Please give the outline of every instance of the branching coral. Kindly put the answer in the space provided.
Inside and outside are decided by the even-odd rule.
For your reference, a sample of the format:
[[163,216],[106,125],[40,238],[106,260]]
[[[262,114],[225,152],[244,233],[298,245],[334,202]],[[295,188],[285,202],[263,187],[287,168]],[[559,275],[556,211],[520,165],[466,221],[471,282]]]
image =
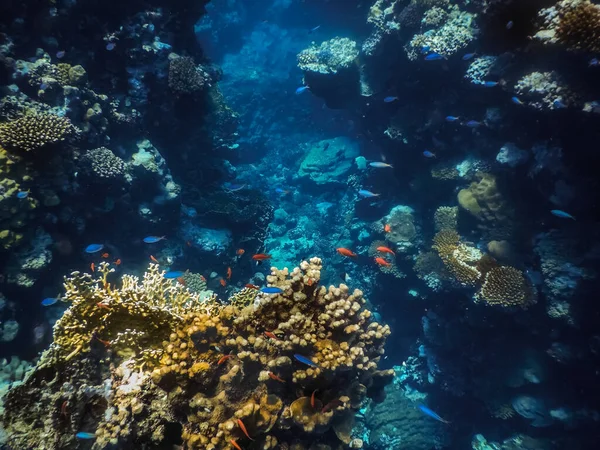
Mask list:
[[592,3],[588,0],[563,0],[550,8],[542,9],[539,14],[541,21],[540,29],[534,37],[546,43],[559,43],[565,46],[568,50],[595,53],[600,52],[600,6]]
[[[95,431],[96,447],[153,445],[165,448],[182,441],[187,449],[229,449],[233,442],[245,448],[250,437],[262,448],[285,448],[308,449],[315,439],[333,448],[349,443],[354,414],[368,396],[381,400],[384,385],[392,381],[393,371],[377,372],[377,364],[390,329],[374,322],[359,289],[351,293],[346,285],[326,288],[319,285],[321,261],[316,257],[290,272],[273,268],[267,283],[282,290],[279,295],[256,292],[224,305],[211,298],[203,302],[180,283],[165,279],[154,264],[141,281],[136,277],[124,275],[120,289],[111,284],[111,268],[103,262],[96,278],[78,272],[66,279],[64,300],[72,304],[54,328],[54,343],[42,356],[31,377],[8,393],[3,421],[12,447],[48,450],[58,442],[62,449],[73,445],[76,431]],[[309,365],[302,363],[302,357],[313,362]]]
[[176,56],[171,59],[169,67],[168,86],[174,91],[181,94],[191,94],[203,90],[206,85],[210,85],[210,75],[195,64],[193,58],[189,57]]
[[112,183],[122,180],[125,175],[126,165],[124,161],[113,153],[111,150],[103,147],[86,152],[81,158],[79,166],[81,174],[87,178],[89,182],[98,183],[103,183],[107,182]]
[[32,151],[47,145],[63,141],[70,135],[74,133],[75,129],[67,117],[55,115],[56,114],[35,112],[27,114],[20,118],[0,125],[0,143],[10,149],[15,149],[23,151]]

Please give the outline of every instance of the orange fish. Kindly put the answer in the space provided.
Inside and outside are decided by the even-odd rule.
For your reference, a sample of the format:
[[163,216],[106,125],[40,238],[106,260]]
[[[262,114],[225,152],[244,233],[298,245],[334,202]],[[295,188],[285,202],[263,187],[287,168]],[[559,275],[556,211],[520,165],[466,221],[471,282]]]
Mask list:
[[271,256],[270,254],[266,254],[260,253],[262,254],[256,254],[252,256],[252,259],[256,261],[261,261],[266,260],[271,258]]
[[64,415],[62,416],[67,417],[67,409],[68,401],[66,400],[62,403],[61,408],[61,415]]
[[375,262],[381,266],[388,267],[392,265],[382,257],[377,257],[376,259],[375,257]]
[[103,258],[107,258],[109,257],[109,253],[104,253],[100,256]]
[[230,280],[232,275],[232,271],[231,267],[228,267],[227,270],[227,280]]
[[241,256],[245,253],[245,250],[241,248],[236,250],[236,255]]
[[102,309],[109,309],[111,308],[107,305],[101,302],[96,303],[97,306]]
[[328,412],[337,407],[340,406],[344,405],[344,404],[341,400],[337,399],[334,399],[326,405],[323,408],[321,412],[324,413]]
[[264,334],[267,337],[274,340],[278,340],[278,338],[274,333],[269,331],[265,331]]
[[222,364],[233,356],[233,355],[230,354],[222,356],[219,360],[218,359],[217,365],[221,365]]
[[114,263],[116,264],[114,265],[120,265],[122,263],[121,259],[117,259]]
[[336,250],[340,255],[353,258],[356,258],[357,256],[355,253],[348,249],[344,248],[337,248]]
[[272,372],[268,372],[269,377],[274,380],[277,381],[282,382],[280,383],[285,383],[285,381],[278,376],[276,375]]
[[314,282],[313,279],[308,279],[307,283],[305,283],[309,286],[312,286]]
[[228,284],[226,282],[222,277],[219,282],[220,282],[221,286],[224,287]]
[[388,253],[394,255],[396,254],[389,248],[384,246],[380,246],[379,248],[378,246],[376,250],[383,253]]
[[384,229],[385,232],[387,233],[391,232],[391,226],[389,224],[385,224]]
[[159,264],[159,261],[152,255],[150,255],[151,262],[152,261],[156,263]]
[[95,272],[95,264],[92,262],[90,265],[91,271],[94,272]]
[[105,346],[105,347],[109,347],[110,346],[110,342],[106,340],[103,340],[99,338],[96,336],[93,337]]
[[252,441],[254,441],[255,440],[251,438],[242,420],[241,419],[237,419],[237,422],[239,426],[248,439],[249,439]]
[[242,449],[237,443],[235,439],[231,439],[230,442],[237,450],[242,450]]
[[186,283],[184,278],[183,277],[179,277],[178,276],[177,281],[184,286],[186,286]]
[[206,282],[206,278],[202,275],[200,275],[201,280],[205,282]]
[[310,402],[311,402],[311,406],[314,410],[315,406],[315,395],[318,389],[315,389],[311,395],[311,399]]
[[245,287],[250,289],[254,289],[258,290],[259,288],[259,286],[252,284],[246,284]]

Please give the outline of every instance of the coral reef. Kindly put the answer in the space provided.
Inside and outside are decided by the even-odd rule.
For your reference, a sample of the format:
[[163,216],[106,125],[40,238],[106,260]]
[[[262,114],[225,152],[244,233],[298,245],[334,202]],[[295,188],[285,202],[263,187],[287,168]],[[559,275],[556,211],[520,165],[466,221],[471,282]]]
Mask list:
[[299,179],[306,184],[313,184],[320,189],[324,187],[332,187],[336,185],[346,184],[347,178],[354,164],[354,160],[359,154],[359,149],[356,143],[345,137],[338,137],[321,141],[315,145],[310,146],[304,158],[301,162],[298,172]]
[[170,59],[168,81],[169,88],[179,94],[192,94],[203,90],[206,86],[210,86],[210,75],[199,66],[196,65],[192,57],[184,56],[178,56],[171,54]]
[[359,52],[356,42],[346,38],[335,38],[322,43],[318,46],[314,45],[298,54],[298,67],[304,72],[304,82],[313,94],[322,98],[330,108],[348,107],[359,98],[361,89],[359,68],[357,62]]
[[540,22],[539,28],[534,37],[546,44],[554,44],[558,43],[565,46],[568,50],[595,53],[600,52],[600,6],[587,0],[562,0],[552,7],[539,10],[538,17]]
[[368,396],[381,401],[384,386],[391,381],[394,371],[376,371],[389,328],[374,322],[359,289],[351,293],[345,285],[327,288],[319,286],[321,261],[316,257],[290,272],[273,268],[267,282],[282,291],[274,295],[252,292],[252,296],[221,305],[214,297],[202,300],[178,282],[165,279],[154,264],[142,279],[124,274],[119,288],[111,280],[114,269],[102,262],[97,277],[76,272],[66,279],[63,300],[71,305],[54,327],[54,341],[25,381],[7,392],[2,419],[11,447],[48,449],[51,442],[73,446],[76,432],[89,430],[95,434],[95,446],[102,448],[112,445],[140,445],[143,441],[162,446],[183,441],[187,448],[218,449],[252,438],[266,448],[291,445],[289,430],[293,430],[293,448],[309,448],[315,436],[328,445],[350,444],[354,413]]
[[519,79],[514,87],[514,91],[518,94],[520,99],[530,107],[541,110],[546,109],[552,110],[565,108],[573,105],[576,101],[573,92],[565,82],[563,78],[555,71],[540,72],[536,71],[525,75]]
[[0,124],[0,142],[8,149],[27,152],[41,148],[47,145],[63,141],[75,132],[75,129],[68,118],[49,113],[31,112],[17,119],[6,123]]

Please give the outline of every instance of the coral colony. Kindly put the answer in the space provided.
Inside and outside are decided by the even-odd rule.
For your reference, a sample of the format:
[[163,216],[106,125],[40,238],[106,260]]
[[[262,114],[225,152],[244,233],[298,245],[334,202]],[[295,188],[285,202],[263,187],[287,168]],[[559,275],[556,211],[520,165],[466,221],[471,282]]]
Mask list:
[[600,113],[600,4],[589,0],[255,0],[134,0],[125,2],[56,0],[47,2],[0,2],[0,450],[104,449],[193,450],[452,450],[596,450],[600,441],[598,283],[600,236],[597,223]]

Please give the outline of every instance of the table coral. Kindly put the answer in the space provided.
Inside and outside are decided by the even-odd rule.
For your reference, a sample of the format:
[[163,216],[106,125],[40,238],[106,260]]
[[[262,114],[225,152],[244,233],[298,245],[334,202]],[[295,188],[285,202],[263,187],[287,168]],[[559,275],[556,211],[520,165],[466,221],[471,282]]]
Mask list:
[[38,149],[47,145],[63,141],[68,137],[74,133],[75,129],[68,118],[50,113],[42,113],[36,112],[27,114],[20,118],[6,123],[0,124],[0,142],[9,149],[14,149],[27,152]]
[[486,274],[480,290],[475,297],[478,301],[482,301],[489,305],[507,307],[519,307],[525,310],[536,301],[532,287],[521,271],[513,267],[507,266],[493,268]]
[[[11,447],[45,449],[74,446],[76,431],[95,432],[95,447],[151,445],[165,447],[182,442],[189,449],[227,449],[233,441],[245,448],[249,436],[261,447],[307,449],[316,438],[328,448],[350,443],[354,414],[368,396],[380,400],[384,386],[392,380],[393,372],[376,370],[390,328],[374,322],[360,290],[350,291],[347,286],[320,287],[321,260],[315,257],[291,271],[272,269],[266,281],[283,292],[271,295],[248,289],[241,291],[252,293],[222,304],[213,298],[202,301],[178,282],[164,279],[157,265],[152,265],[142,280],[130,275],[122,276],[120,288],[113,284],[112,268],[104,262],[94,276],[76,272],[66,279],[64,301],[71,304],[54,328],[54,341],[25,382],[8,392],[3,420]],[[315,365],[305,365],[295,359],[295,353],[310,359]]]

